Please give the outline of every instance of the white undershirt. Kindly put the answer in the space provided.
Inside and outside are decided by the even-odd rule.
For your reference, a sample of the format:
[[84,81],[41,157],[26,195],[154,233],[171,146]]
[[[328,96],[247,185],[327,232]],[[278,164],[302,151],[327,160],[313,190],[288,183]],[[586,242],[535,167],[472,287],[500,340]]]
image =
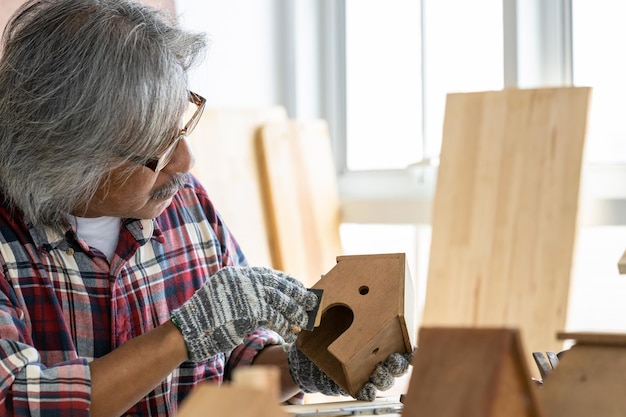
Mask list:
[[72,216],[68,216],[70,221],[76,226],[76,233],[79,238],[85,240],[90,247],[98,249],[106,255],[109,260],[113,257],[119,238],[121,223],[121,218],[115,217],[107,217],[87,218]]

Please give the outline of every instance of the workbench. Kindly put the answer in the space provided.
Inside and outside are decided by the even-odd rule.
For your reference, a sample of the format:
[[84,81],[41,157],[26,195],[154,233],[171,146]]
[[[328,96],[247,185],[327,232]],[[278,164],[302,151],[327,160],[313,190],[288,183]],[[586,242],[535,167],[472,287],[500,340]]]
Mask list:
[[399,417],[403,406],[398,396],[393,397],[388,397],[378,398],[371,402],[353,400],[332,402],[315,403],[299,405],[290,405],[282,407],[285,412],[294,417],[313,417],[324,416],[324,417],[368,415],[380,415],[390,417]]

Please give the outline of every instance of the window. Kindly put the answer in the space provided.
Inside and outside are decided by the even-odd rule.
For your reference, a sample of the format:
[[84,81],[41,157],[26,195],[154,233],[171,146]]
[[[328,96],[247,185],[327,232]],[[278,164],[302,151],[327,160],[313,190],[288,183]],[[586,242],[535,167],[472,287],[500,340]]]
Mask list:
[[[369,253],[406,252],[411,273],[416,282],[418,309],[422,308],[425,291],[430,231],[423,221],[428,215],[434,177],[432,172],[414,172],[405,168],[426,158],[436,159],[440,150],[446,94],[452,92],[502,89],[503,85],[503,13],[501,0],[422,0],[345,0],[345,28],[346,160],[344,165],[347,169],[342,178],[344,203],[351,198],[348,194],[364,192],[368,195],[357,208],[361,215],[376,212],[377,204],[370,199],[373,194],[387,200],[388,208],[384,217],[392,224],[383,224],[380,217],[372,223],[358,223],[349,217],[350,207],[344,204],[345,223],[341,231],[343,245],[347,253]],[[410,200],[417,195],[422,195],[423,204],[403,204],[399,200]],[[414,189],[425,185],[426,191]]]
[[[584,0],[541,2],[478,0],[472,2],[449,0],[395,1],[377,0],[346,0],[346,171],[340,177],[347,224],[343,225],[342,234],[346,247],[357,252],[365,245],[370,252],[385,251],[388,247],[417,252],[411,268],[418,281],[418,291],[424,291],[427,270],[428,226],[415,229],[411,220],[423,216],[414,214],[433,194],[420,185],[422,176],[412,177],[406,166],[423,158],[437,158],[440,148],[446,93],[500,89],[505,85],[525,88],[560,85],[592,86],[593,90],[585,156],[587,164],[583,185],[582,220],[573,267],[568,327],[576,329],[614,330],[625,327],[626,309],[614,294],[623,294],[623,278],[618,276],[617,261],[626,247],[624,232],[626,199],[624,189],[626,177],[626,128],[622,122],[622,99],[626,94],[626,55],[621,53],[626,33],[622,23],[626,18],[626,5],[615,2],[598,4]],[[584,211],[586,204],[591,204],[595,209]],[[355,120],[368,120],[364,127]],[[376,174],[358,170],[379,170]],[[396,169],[392,175],[384,169]]]
[[573,80],[575,85],[593,87],[586,153],[588,161],[594,163],[607,163],[626,162],[626,126],[622,121],[624,117],[624,97],[626,97],[626,56],[623,52],[625,46],[626,28],[623,23],[626,18],[626,3],[620,2],[597,3],[584,0],[573,0],[572,9]]
[[422,154],[421,63],[421,17],[420,2],[411,0],[346,0],[346,86],[347,168],[351,170],[403,168],[420,159]]
[[502,0],[478,0],[470,2],[457,0],[346,0],[345,20],[346,110],[347,170],[402,169],[426,157],[436,157],[439,153],[446,94],[450,92],[502,89],[503,85],[503,53]]
[[491,90],[499,90],[503,88],[503,16],[502,0],[475,0],[470,2],[461,0],[423,0],[424,16],[424,82],[425,157],[437,157],[441,147],[442,129],[445,107],[446,93]]
[[626,126],[622,123],[624,113],[623,98],[626,94],[626,57],[622,53],[626,31],[623,22],[626,17],[626,4],[619,2],[605,2],[599,3],[582,0],[572,0],[572,77],[574,85],[592,86],[592,93],[586,147],[587,170],[602,176],[588,178],[586,191],[589,195],[603,199],[607,202],[597,224],[587,225],[579,229],[577,249],[574,262],[568,319],[569,326],[579,329],[591,329],[597,331],[622,331],[626,325],[626,308],[622,300],[626,281],[618,272],[617,263],[626,248],[626,230],[623,217],[617,214],[623,210],[624,191],[624,163],[626,159]]

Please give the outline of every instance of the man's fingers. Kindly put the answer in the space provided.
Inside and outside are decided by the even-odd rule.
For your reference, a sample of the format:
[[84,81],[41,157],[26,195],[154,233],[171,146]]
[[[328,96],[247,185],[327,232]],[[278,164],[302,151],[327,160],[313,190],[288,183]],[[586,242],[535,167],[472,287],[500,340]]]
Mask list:
[[398,377],[404,375],[408,370],[410,364],[408,358],[407,360],[407,355],[403,355],[398,353],[393,353],[385,360],[384,366],[394,377]]
[[387,367],[383,364],[379,364],[374,370],[370,378],[371,383],[379,390],[387,390],[394,385],[394,376]]
[[252,270],[262,280],[265,287],[270,287],[276,289],[285,294],[304,307],[308,311],[313,309],[318,305],[319,301],[314,293],[310,291],[299,281],[285,272],[263,267],[253,267]]
[[273,288],[266,288],[265,293],[266,300],[269,305],[283,315],[290,323],[305,327],[308,321],[308,316],[304,307],[285,294],[278,290]]
[[357,400],[366,401],[374,401],[376,397],[376,387],[370,382],[368,382],[361,388],[357,394],[356,398]]
[[294,327],[294,325],[287,320],[280,311],[274,309],[270,306],[269,316],[266,320],[262,320],[260,324],[274,331],[280,335],[287,343],[295,342],[299,328],[298,326]]

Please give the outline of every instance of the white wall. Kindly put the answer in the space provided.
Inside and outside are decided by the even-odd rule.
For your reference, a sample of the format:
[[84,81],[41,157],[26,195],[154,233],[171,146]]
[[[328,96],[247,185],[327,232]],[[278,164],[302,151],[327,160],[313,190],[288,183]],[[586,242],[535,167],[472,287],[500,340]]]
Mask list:
[[208,107],[248,107],[282,105],[283,101],[280,83],[282,70],[282,59],[277,48],[279,8],[279,2],[272,0],[176,0],[176,10],[182,24],[187,28],[207,33],[213,42],[203,65],[195,70],[191,79],[191,87],[206,98]]
[[[207,33],[212,39],[212,45],[202,66],[194,71],[191,83],[191,87],[204,96],[211,107],[241,107],[285,105],[285,69],[288,64],[287,52],[283,46],[288,40],[280,33],[282,26],[279,21],[284,14],[285,5],[290,3],[277,0],[142,0],[154,6],[170,9],[173,1],[177,14],[183,25],[191,29]],[[25,0],[0,0],[0,28],[4,26],[9,17]]]

